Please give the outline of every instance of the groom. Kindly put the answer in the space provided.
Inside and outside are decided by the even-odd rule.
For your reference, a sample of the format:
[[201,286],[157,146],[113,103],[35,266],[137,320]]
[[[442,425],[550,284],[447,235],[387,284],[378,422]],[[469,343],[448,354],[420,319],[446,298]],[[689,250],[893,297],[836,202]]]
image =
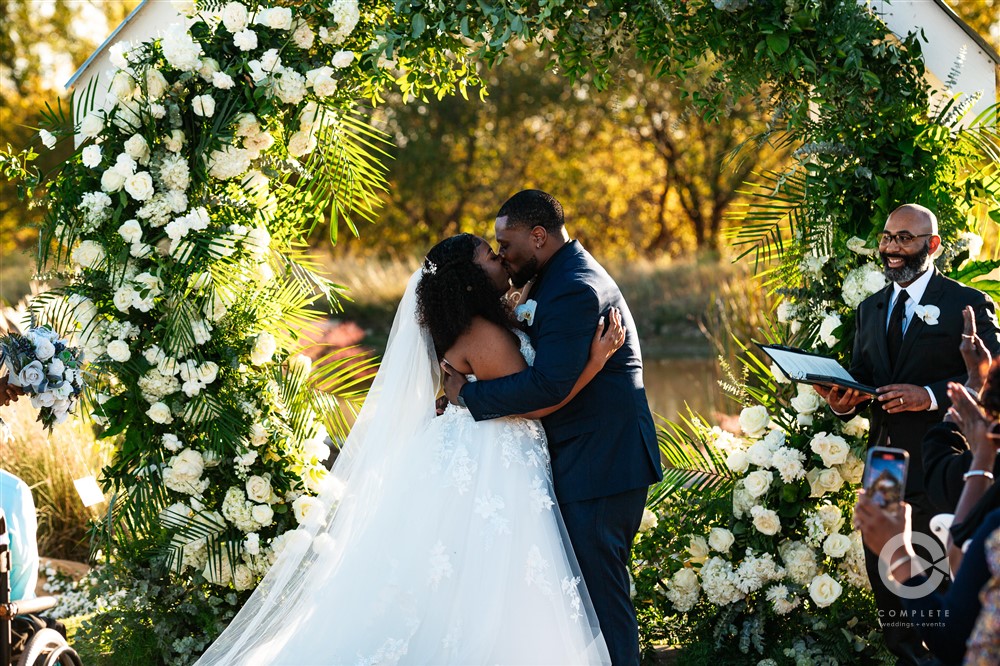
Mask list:
[[564,521],[615,666],[633,666],[639,664],[638,625],[631,601],[628,567],[632,542],[640,524],[649,485],[662,478],[656,436],[643,385],[641,357],[633,319],[617,284],[577,241],[570,241],[565,229],[562,206],[553,196],[537,190],[525,190],[514,195],[500,209],[495,224],[499,255],[516,288],[534,280],[522,316],[536,353],[535,365],[515,375],[489,381],[467,383],[462,375],[446,371],[445,390],[450,402],[466,406],[477,421],[520,414],[560,403],[570,392],[588,359],[594,321],[612,307],[620,308],[627,339],[600,372],[569,404],[542,420],[547,434],[556,493]]

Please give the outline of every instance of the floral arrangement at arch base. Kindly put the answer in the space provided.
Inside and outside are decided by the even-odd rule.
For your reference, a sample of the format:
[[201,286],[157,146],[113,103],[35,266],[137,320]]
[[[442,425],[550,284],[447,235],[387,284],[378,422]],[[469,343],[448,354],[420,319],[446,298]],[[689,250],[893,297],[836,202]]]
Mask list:
[[298,529],[323,511],[317,498],[326,477],[331,441],[340,442],[364,394],[362,380],[374,362],[357,357],[316,366],[295,352],[298,334],[324,315],[315,303],[322,297],[337,309],[339,287],[316,272],[308,253],[308,235],[327,215],[349,223],[372,217],[384,182],[379,135],[356,116],[355,105],[395,80],[374,33],[389,14],[375,6],[363,11],[356,0],[273,4],[250,2],[179,2],[180,21],[142,43],[117,43],[109,49],[113,72],[78,95],[78,126],[57,110],[49,110],[39,140],[48,148],[77,136],[84,141],[54,174],[32,172],[33,152],[0,155],[4,171],[47,208],[40,236],[39,271],[62,279],[63,284],[32,303],[33,314],[81,347],[87,359],[85,405],[102,437],[114,444],[114,456],[100,478],[110,502],[106,519],[92,530],[103,563],[94,588],[103,605],[77,635],[128,663],[189,663],[223,629]]
[[791,384],[747,352],[743,360],[752,382],[731,382],[723,386],[745,405],[739,417],[741,436],[707,425],[696,417],[660,428],[661,449],[671,465],[651,504],[657,520],[640,535],[633,552],[637,607],[644,650],[661,641],[683,646],[679,660],[684,664],[817,665],[889,663],[878,632],[877,615],[866,574],[861,538],[851,525],[856,490],[863,473],[868,421],[860,416],[843,423],[809,385]]

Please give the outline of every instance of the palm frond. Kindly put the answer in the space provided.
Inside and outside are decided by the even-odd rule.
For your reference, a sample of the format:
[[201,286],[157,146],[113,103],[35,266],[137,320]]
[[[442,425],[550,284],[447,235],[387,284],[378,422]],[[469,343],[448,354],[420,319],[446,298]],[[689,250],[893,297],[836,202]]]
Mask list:
[[727,217],[732,224],[726,233],[736,247],[742,247],[738,259],[753,253],[756,266],[770,262],[775,254],[780,258],[785,253],[785,239],[793,234],[806,231],[806,177],[793,172],[766,172],[753,174],[760,180],[755,183],[747,183],[748,187],[738,192],[751,198],[751,202],[734,204]]
[[345,439],[367,395],[368,385],[378,366],[379,361],[364,351],[350,352],[360,348],[350,347],[326,355],[317,360],[315,368],[304,385],[310,406],[320,418],[337,448]]
[[680,416],[681,424],[657,415],[662,424],[658,424],[657,433],[661,455],[667,464],[662,480],[650,488],[647,505],[651,508],[667,500],[673,493],[682,488],[699,493],[707,499],[718,499],[731,492],[736,478],[728,469],[720,453],[714,449],[704,436],[697,434],[705,429],[700,418],[689,410],[688,416]]

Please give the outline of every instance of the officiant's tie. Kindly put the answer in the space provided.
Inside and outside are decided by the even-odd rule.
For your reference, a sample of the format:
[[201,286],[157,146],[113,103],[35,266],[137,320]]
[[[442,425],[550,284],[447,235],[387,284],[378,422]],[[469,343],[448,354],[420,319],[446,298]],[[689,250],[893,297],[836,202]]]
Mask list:
[[903,340],[903,326],[905,318],[905,308],[908,295],[905,289],[899,292],[895,305],[891,313],[887,329],[887,345],[890,364],[894,368],[896,364]]

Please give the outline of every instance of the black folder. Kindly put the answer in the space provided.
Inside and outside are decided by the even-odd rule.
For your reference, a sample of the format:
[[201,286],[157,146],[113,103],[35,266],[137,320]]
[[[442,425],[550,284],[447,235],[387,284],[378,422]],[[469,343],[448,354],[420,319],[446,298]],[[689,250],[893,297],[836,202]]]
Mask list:
[[851,388],[875,396],[877,388],[857,382],[834,358],[817,354],[788,346],[756,343],[774,362],[782,372],[791,380],[802,383]]

